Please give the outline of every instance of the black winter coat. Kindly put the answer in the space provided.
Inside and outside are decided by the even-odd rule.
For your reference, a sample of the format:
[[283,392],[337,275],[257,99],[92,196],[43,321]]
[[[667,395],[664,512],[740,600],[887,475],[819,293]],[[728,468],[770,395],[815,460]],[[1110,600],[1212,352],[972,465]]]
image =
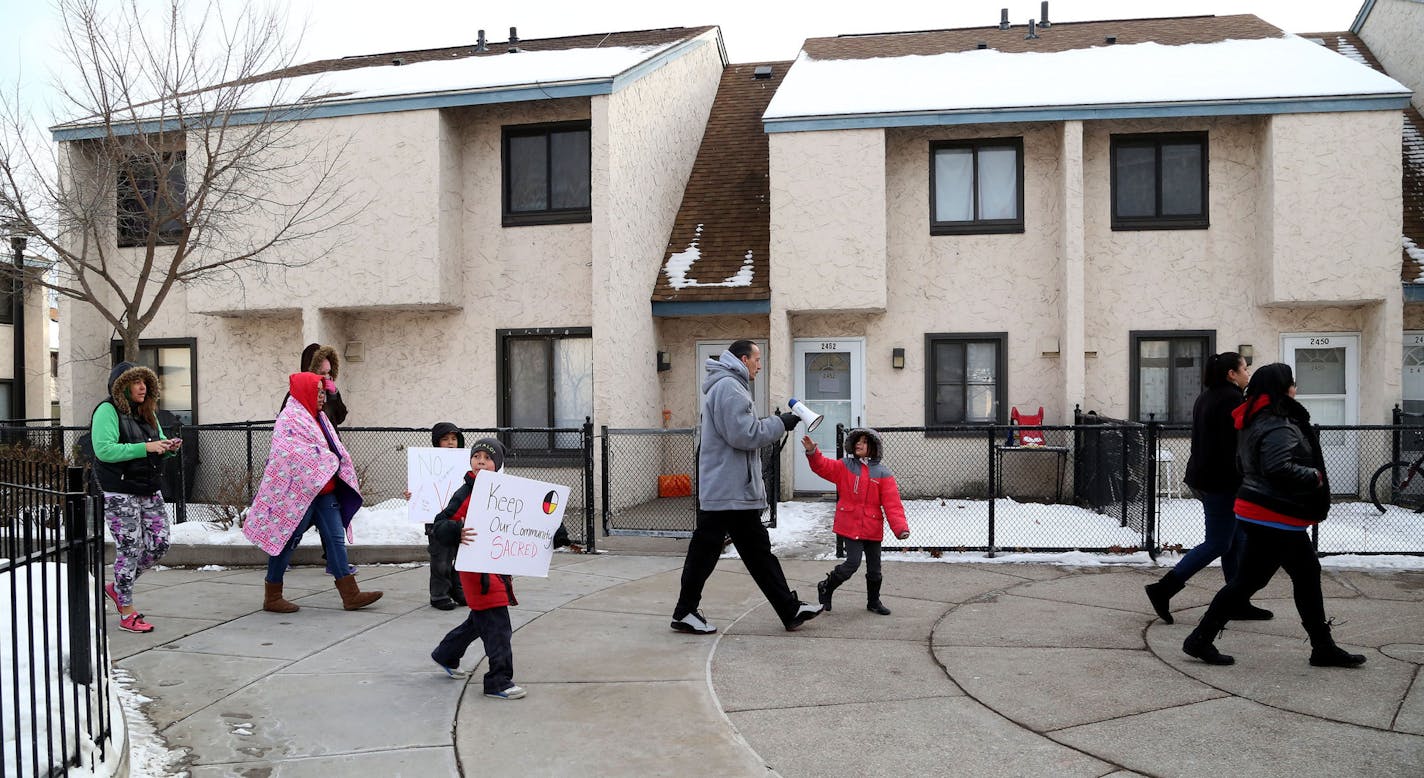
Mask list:
[[1190,487],[1203,492],[1234,494],[1240,486],[1242,479],[1236,463],[1237,431],[1232,413],[1244,400],[1240,389],[1229,383],[1204,390],[1194,403],[1190,455],[1186,465],[1184,482]]
[[1326,518],[1330,505],[1330,488],[1326,477],[1323,456],[1317,433],[1310,425],[1307,410],[1293,399],[1285,398],[1277,406],[1261,409],[1241,431],[1237,457],[1243,478],[1238,498],[1285,516],[1309,522],[1319,522]]

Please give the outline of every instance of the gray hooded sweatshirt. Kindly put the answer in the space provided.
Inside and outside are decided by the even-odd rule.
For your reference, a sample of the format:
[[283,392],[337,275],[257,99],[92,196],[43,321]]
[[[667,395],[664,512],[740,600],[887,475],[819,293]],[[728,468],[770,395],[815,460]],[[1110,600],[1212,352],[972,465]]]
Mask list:
[[762,476],[760,448],[777,442],[785,432],[784,424],[775,416],[758,419],[754,411],[748,371],[743,363],[729,351],[724,351],[719,358],[706,360],[698,461],[699,468],[698,493],[700,509],[712,511],[763,509],[767,507],[766,489]]

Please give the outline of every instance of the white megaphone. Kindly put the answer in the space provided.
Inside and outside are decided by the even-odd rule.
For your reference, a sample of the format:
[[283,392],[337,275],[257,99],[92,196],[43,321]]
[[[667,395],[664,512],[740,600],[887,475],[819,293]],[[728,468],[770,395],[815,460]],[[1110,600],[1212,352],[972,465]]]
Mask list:
[[795,398],[791,398],[788,402],[788,406],[792,412],[796,414],[806,424],[808,432],[813,432],[820,424],[824,419],[823,415],[812,410],[803,403],[799,402]]

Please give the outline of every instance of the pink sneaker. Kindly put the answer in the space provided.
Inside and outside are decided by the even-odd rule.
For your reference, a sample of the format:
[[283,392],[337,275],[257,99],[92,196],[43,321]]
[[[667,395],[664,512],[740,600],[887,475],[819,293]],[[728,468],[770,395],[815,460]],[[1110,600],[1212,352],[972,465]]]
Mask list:
[[143,614],[135,612],[121,618],[119,624],[120,628],[130,632],[141,633],[147,633],[153,631],[154,626],[145,621]]
[[117,592],[114,583],[106,583],[104,587],[104,594],[112,601],[116,608],[120,605]]

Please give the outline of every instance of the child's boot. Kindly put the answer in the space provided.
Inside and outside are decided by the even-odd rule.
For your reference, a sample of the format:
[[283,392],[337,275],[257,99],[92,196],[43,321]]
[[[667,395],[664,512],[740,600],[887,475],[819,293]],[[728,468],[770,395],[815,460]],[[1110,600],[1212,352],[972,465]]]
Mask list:
[[1146,585],[1144,588],[1149,600],[1158,616],[1165,624],[1173,624],[1174,620],[1170,610],[1170,599],[1184,588],[1185,582],[1172,570],[1165,574],[1159,581]]
[[357,584],[354,575],[349,574],[335,579],[335,585],[341,596],[344,610],[353,610],[368,606],[383,597],[383,591],[361,592]]
[[847,579],[840,574],[839,567],[831,571],[824,580],[817,583],[818,599],[824,610],[828,612],[832,611],[832,594]]
[[871,578],[867,575],[867,610],[880,615],[890,615],[892,611],[882,604],[880,600],[880,593],[882,577]]
[[1339,647],[1333,640],[1329,622],[1314,624],[1304,623],[1312,645],[1312,653],[1309,661],[1312,666],[1323,667],[1357,667],[1365,663],[1366,659],[1364,655],[1350,653]]

